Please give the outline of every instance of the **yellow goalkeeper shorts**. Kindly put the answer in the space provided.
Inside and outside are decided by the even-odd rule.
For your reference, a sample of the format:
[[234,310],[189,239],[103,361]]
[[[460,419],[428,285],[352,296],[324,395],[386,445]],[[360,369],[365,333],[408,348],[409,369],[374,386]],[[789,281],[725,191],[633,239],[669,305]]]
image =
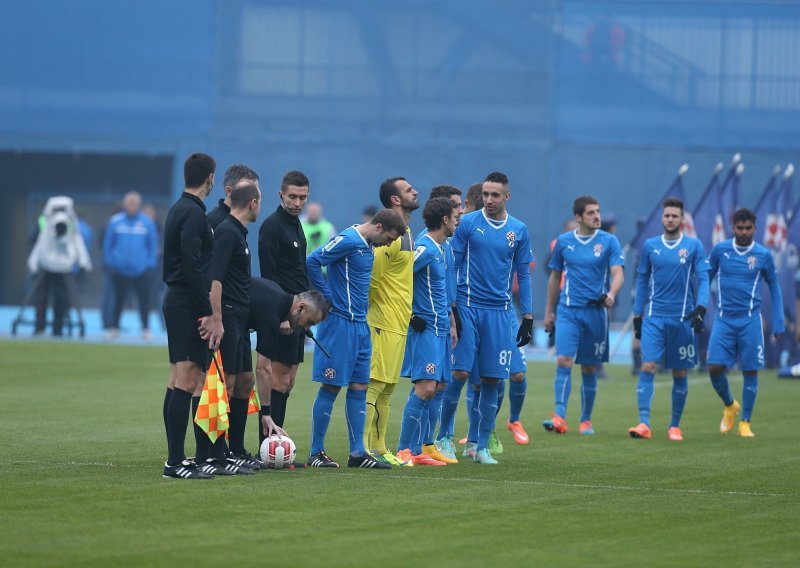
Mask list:
[[370,368],[370,378],[382,382],[393,384],[398,382],[405,352],[406,340],[406,335],[396,333],[382,329],[370,327],[370,332],[372,344],[372,352]]

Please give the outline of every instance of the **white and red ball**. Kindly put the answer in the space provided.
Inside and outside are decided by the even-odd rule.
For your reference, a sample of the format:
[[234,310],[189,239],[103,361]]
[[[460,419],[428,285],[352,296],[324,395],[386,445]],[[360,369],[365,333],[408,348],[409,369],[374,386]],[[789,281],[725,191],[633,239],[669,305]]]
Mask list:
[[275,434],[264,440],[260,448],[260,458],[267,468],[272,469],[280,469],[287,468],[293,464],[296,453],[296,447],[293,441],[287,436],[283,436]]

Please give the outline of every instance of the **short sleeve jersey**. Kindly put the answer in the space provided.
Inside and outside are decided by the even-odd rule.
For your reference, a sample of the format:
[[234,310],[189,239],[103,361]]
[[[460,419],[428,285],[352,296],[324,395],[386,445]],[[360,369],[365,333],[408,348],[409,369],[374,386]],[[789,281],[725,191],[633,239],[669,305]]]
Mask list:
[[560,297],[560,303],[567,306],[578,307],[589,306],[589,302],[608,292],[609,273],[612,266],[624,266],[624,257],[618,240],[615,236],[599,229],[590,236],[579,236],[577,230],[562,234],[556,240],[548,268],[563,273],[564,283]]
[[[463,216],[451,241],[458,271],[457,301],[464,305],[488,309],[510,309],[512,298],[512,275],[517,266],[528,266],[534,259],[526,225],[519,220],[508,214],[504,222],[496,224],[487,219],[483,210],[478,210]],[[522,306],[525,313],[532,312],[532,306]],[[530,305],[530,296],[526,300]]]
[[[323,246],[315,250],[307,259],[308,272],[313,284],[332,304],[331,312],[352,321],[366,321],[367,314],[370,280],[374,259],[372,247],[353,226],[334,237]],[[327,266],[327,283],[322,273],[321,266]]]

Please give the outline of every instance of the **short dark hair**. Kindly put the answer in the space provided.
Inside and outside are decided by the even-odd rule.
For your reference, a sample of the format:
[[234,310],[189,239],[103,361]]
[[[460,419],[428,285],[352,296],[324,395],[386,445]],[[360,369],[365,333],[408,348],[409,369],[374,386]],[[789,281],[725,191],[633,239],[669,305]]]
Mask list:
[[742,221],[751,221],[755,226],[757,217],[756,215],[752,210],[745,208],[741,208],[736,210],[733,216],[733,224]]
[[395,231],[401,236],[406,230],[406,225],[401,215],[395,211],[389,208],[378,211],[369,222],[374,225],[381,224],[383,231]]
[[451,185],[440,185],[432,188],[430,194],[429,199],[444,197],[448,198],[454,195],[461,196],[462,194],[461,190]]
[[503,173],[499,172],[492,172],[486,176],[484,182],[488,182],[499,183],[503,185],[508,185],[509,181],[507,176]]
[[574,202],[573,205],[573,215],[583,215],[585,210],[588,205],[600,205],[597,199],[590,195],[579,196]]
[[223,182],[224,186],[234,187],[238,182],[244,179],[252,181],[258,181],[259,177],[257,173],[246,165],[242,164],[234,164],[227,169],[225,173]]
[[322,316],[321,321],[325,320],[331,308],[331,304],[323,295],[323,294],[316,290],[309,290],[298,294],[298,299],[308,304],[314,311],[318,311]]
[[184,164],[184,175],[185,187],[190,188],[197,188],[204,184],[208,177],[216,171],[216,161],[209,155],[201,153],[194,153],[187,158]]
[[474,206],[476,210],[483,208],[482,195],[482,189],[483,183],[479,182],[471,185],[468,189],[465,200],[470,202]]
[[251,183],[242,183],[234,186],[231,195],[231,209],[242,209],[248,206],[251,201],[259,198],[259,190],[255,184]]
[[672,207],[679,208],[683,213],[684,207],[683,201],[677,198],[673,197],[668,197],[663,200],[662,204],[662,208]]
[[384,180],[381,185],[379,191],[379,197],[382,204],[387,209],[392,207],[391,198],[393,196],[400,196],[399,190],[397,189],[396,182],[399,181],[408,181],[403,177],[395,177]]
[[283,193],[286,191],[287,187],[291,185],[299,187],[309,187],[309,181],[307,177],[302,172],[298,171],[288,171],[284,176],[281,183],[281,192]]
[[371,218],[377,213],[378,209],[375,205],[370,205],[366,207],[365,207],[363,211],[363,215]]
[[438,230],[443,224],[443,218],[446,216],[452,216],[453,212],[453,204],[448,197],[435,197],[428,200],[425,206],[422,214],[425,225],[429,231]]

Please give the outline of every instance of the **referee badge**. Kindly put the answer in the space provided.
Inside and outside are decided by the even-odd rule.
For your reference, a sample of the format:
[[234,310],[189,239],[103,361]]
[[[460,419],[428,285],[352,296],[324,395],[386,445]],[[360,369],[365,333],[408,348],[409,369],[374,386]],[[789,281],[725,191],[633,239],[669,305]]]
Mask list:
[[325,379],[330,380],[334,380],[336,376],[336,370],[332,368],[326,368],[324,371],[324,375]]
[[426,372],[430,375],[431,375],[435,374],[436,370],[436,365],[432,363],[428,363],[426,366]]
[[594,245],[593,250],[594,256],[599,258],[603,252],[603,248],[602,244],[599,243]]
[[508,242],[508,247],[513,248],[515,244],[516,238],[516,234],[512,231],[510,231],[506,233],[506,238]]

